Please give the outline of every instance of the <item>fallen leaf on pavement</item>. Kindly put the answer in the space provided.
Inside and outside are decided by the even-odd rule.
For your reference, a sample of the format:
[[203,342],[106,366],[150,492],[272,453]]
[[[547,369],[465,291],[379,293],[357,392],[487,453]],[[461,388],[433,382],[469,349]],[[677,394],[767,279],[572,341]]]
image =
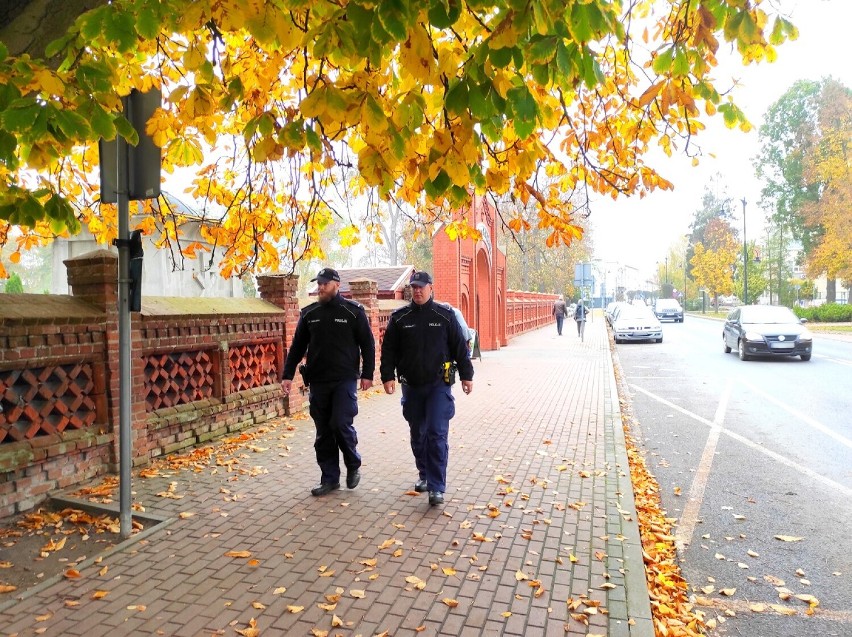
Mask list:
[[805,538],[801,537],[782,535],[775,535],[774,538],[785,542],[798,542],[803,540]]
[[258,637],[260,633],[256,626],[256,620],[253,618],[251,618],[248,623],[248,627],[244,629],[236,629],[235,633],[236,632],[244,637]]

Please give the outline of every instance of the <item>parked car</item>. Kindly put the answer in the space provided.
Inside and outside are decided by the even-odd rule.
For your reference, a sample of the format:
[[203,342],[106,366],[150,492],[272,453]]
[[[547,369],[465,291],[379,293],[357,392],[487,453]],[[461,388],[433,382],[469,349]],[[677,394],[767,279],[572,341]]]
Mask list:
[[662,327],[660,322],[650,308],[632,305],[626,305],[618,308],[613,318],[612,326],[615,342],[620,343],[627,341],[638,341],[649,340],[661,343],[663,339]]
[[723,341],[725,353],[729,353],[732,349],[736,349],[741,360],[745,361],[754,356],[799,356],[804,361],[810,360],[812,355],[813,339],[812,333],[804,326],[808,319],[799,319],[788,307],[769,305],[747,305],[733,309],[729,314],[723,328]]
[[617,312],[620,307],[625,306],[630,304],[623,302],[610,302],[607,306],[605,310],[605,317],[608,324],[612,326],[613,317]]
[[667,320],[671,320],[675,322],[683,322],[684,318],[684,310],[676,299],[658,299],[655,304],[654,309],[655,314],[660,321]]

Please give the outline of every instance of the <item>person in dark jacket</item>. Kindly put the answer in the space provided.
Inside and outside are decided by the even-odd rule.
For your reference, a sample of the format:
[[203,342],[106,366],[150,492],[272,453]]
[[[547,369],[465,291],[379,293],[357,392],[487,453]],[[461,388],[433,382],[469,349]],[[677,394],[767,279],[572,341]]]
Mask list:
[[347,472],[346,483],[348,488],[354,489],[360,482],[361,457],[357,450],[357,435],[353,422],[358,412],[357,397],[357,380],[360,372],[360,389],[365,390],[372,386],[375,369],[375,342],[363,305],[339,295],[340,279],[338,272],[330,268],[323,268],[314,280],[318,286],[318,301],[307,306],[301,312],[283,371],[283,389],[285,394],[289,393],[297,366],[307,354],[305,365],[301,368],[304,382],[309,388],[309,410],[316,427],[315,449],[317,461],[321,471],[321,482],[311,490],[312,495],[321,496],[340,488],[339,451],[342,453]]
[[562,336],[562,331],[564,318],[568,316],[568,312],[566,304],[562,295],[560,294],[555,302],[554,302],[552,310],[552,316],[555,316],[558,335]]
[[380,368],[381,379],[386,393],[393,394],[397,377],[401,385],[403,415],[410,427],[411,446],[419,476],[414,488],[419,492],[429,491],[429,504],[435,506],[444,502],[449,447],[448,443],[449,423],[455,412],[454,400],[451,389],[457,368],[464,393],[469,394],[473,388],[473,365],[467,354],[466,340],[451,308],[432,300],[432,278],[427,272],[417,272],[411,278],[413,301],[392,313],[382,342]]
[[585,326],[588,314],[588,310],[584,303],[583,299],[580,299],[574,313],[574,319],[577,325],[578,336],[584,341],[584,336]]

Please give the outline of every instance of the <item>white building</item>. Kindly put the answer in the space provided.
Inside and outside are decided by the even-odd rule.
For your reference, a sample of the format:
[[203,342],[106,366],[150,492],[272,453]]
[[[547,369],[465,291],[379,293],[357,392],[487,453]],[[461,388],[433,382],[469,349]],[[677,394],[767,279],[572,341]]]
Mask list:
[[[157,247],[151,237],[143,235],[142,240],[144,250],[142,296],[206,297],[244,297],[242,280],[235,277],[224,279],[219,273],[219,265],[224,249],[220,246],[215,249],[201,234],[201,225],[213,223],[172,195],[164,192],[161,196],[166,198],[172,213],[181,219],[181,242],[186,245],[197,241],[208,250],[196,250],[196,258],[182,258],[175,245],[173,249]],[[86,229],[68,239],[58,238],[52,244],[53,277],[50,291],[54,294],[70,294],[64,260],[80,256],[97,249],[107,248],[117,252],[117,247],[100,245]],[[130,228],[134,227],[134,221],[131,217]],[[154,205],[159,205],[156,199]]]

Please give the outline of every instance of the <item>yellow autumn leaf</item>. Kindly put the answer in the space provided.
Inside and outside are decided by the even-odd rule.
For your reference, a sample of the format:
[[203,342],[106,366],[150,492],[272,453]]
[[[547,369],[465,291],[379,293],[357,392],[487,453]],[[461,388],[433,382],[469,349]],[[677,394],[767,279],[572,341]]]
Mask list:
[[332,627],[336,628],[341,627],[345,624],[344,623],[342,619],[341,619],[335,614],[332,618]]
[[349,591],[351,597],[355,598],[362,599],[366,597],[366,594],[364,590],[354,589],[353,589]]
[[235,629],[236,633],[245,637],[259,637],[260,631],[257,627],[257,623],[255,618],[251,618],[248,623],[248,627],[244,629]]
[[457,600],[449,598],[445,598],[441,600],[444,604],[451,608],[455,608],[460,604]]
[[788,542],[798,542],[803,540],[805,538],[800,537],[785,535],[775,535],[774,538],[781,541]]
[[109,591],[101,590],[96,590],[92,595],[92,599],[102,599],[108,596],[109,595]]
[[301,612],[304,610],[304,606],[293,605],[289,605],[285,607],[287,611],[292,614],[296,614]]
[[240,558],[248,558],[252,555],[250,551],[244,550],[232,550],[227,552],[223,555],[227,557]]

